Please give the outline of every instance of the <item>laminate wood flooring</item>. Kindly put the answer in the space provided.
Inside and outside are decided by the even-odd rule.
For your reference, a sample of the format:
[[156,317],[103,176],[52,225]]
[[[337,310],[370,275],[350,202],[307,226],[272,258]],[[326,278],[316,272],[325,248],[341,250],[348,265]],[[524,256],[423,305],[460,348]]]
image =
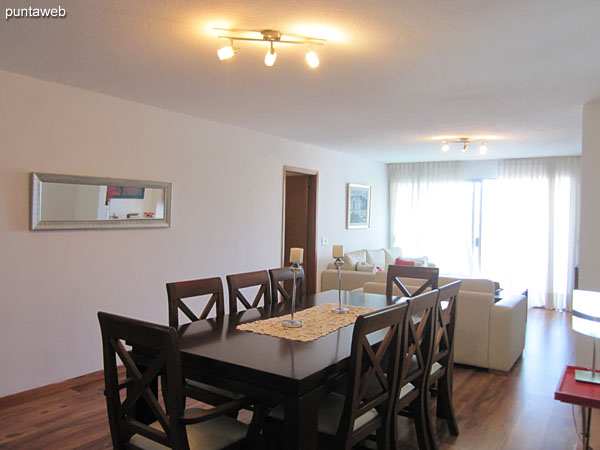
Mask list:
[[[569,450],[581,447],[574,429],[571,406],[554,400],[553,395],[564,366],[575,362],[575,337],[570,325],[570,314],[530,308],[524,355],[508,375],[496,374],[480,369],[457,365],[455,372],[454,401],[461,436],[450,436],[443,421],[436,424],[439,447],[443,450],[491,450],[496,449],[519,450]],[[106,414],[102,374],[98,372],[56,384],[6,397],[0,399],[0,449],[112,449]],[[400,450],[417,449],[413,425],[408,419],[402,428],[403,441]],[[594,411],[592,425],[592,446],[600,449],[600,412]],[[575,416],[581,425],[581,412],[577,408]]]

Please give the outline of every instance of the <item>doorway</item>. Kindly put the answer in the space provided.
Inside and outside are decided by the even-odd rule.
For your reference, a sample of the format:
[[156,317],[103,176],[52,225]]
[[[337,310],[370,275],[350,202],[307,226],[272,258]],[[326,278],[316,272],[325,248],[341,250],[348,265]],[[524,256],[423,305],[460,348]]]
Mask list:
[[318,171],[284,166],[283,189],[283,219],[282,266],[290,265],[289,260],[290,249],[296,247],[304,249],[303,267],[305,274],[305,290],[307,294],[315,294],[317,287],[317,249],[316,242]]

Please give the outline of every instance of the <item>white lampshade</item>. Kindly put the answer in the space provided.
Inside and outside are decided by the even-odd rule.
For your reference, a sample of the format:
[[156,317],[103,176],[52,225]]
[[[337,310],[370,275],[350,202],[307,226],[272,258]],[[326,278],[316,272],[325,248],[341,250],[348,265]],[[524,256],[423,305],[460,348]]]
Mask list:
[[275,62],[277,55],[277,54],[274,49],[271,48],[266,54],[264,62],[266,66],[271,67]]
[[219,60],[223,60],[228,59],[234,56],[235,50],[232,46],[227,46],[222,48],[217,51]]
[[596,338],[600,338],[600,292],[584,290],[573,290],[573,306],[572,329],[582,334]]

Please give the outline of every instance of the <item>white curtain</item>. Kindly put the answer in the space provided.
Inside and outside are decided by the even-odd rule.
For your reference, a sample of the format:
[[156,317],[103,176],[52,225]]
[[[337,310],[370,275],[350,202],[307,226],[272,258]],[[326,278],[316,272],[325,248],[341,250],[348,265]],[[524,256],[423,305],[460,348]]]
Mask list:
[[448,162],[393,164],[388,165],[390,213],[390,242],[392,246],[401,248],[403,256],[412,257],[426,256],[439,267],[443,274],[468,277],[473,271],[473,262],[471,249],[473,184],[464,182],[463,162]]
[[481,275],[499,281],[501,286],[511,291],[528,289],[530,306],[539,306],[560,310],[570,310],[576,260],[579,209],[580,173],[580,156],[565,157],[500,160],[498,179],[483,181],[482,198]]

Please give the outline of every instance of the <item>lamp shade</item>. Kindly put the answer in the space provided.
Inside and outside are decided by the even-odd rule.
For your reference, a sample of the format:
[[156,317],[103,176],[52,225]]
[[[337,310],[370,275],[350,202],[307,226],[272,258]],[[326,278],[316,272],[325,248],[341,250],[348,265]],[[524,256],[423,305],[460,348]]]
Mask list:
[[582,334],[596,338],[600,338],[600,292],[584,290],[573,290],[573,306],[572,329]]

